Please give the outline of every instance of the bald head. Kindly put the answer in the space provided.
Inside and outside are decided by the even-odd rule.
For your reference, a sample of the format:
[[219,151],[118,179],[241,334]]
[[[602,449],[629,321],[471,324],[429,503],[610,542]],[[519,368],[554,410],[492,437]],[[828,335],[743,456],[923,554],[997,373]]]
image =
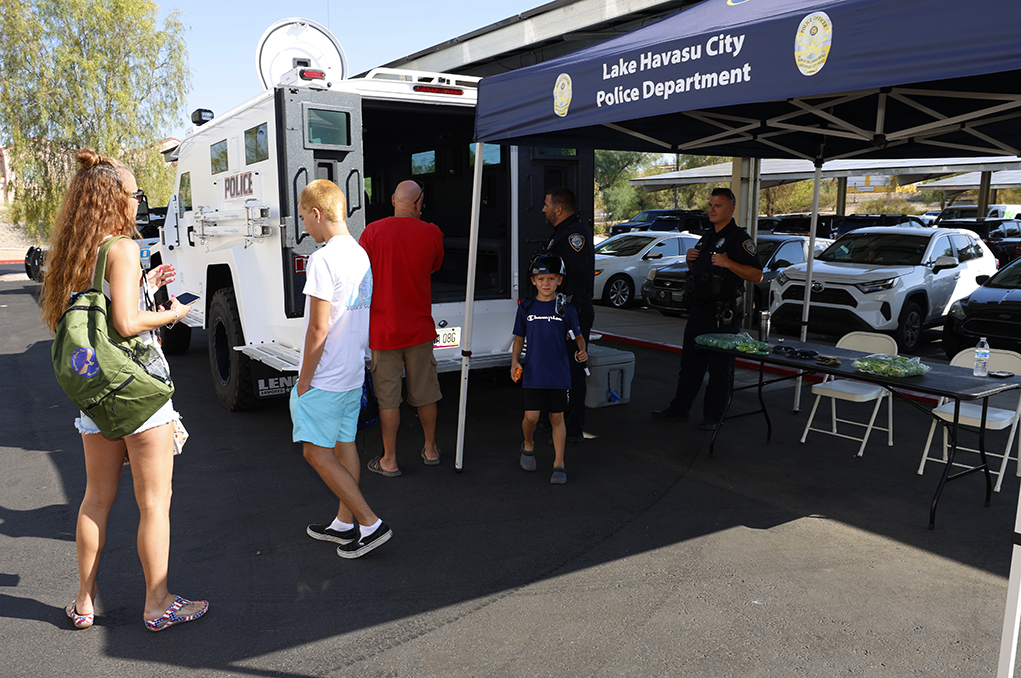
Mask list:
[[407,217],[420,218],[421,214],[424,197],[424,191],[418,183],[412,180],[407,180],[400,183],[397,187],[393,195],[392,200],[395,212],[395,216],[402,217]]

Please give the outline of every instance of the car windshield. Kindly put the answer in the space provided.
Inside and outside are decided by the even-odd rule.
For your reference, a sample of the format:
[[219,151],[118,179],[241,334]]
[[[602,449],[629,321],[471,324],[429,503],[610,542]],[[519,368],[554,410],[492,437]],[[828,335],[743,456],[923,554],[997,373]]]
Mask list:
[[595,254],[600,254],[614,256],[632,256],[639,253],[655,239],[654,237],[632,234],[609,239],[598,246],[595,250]]
[[993,275],[983,286],[988,288],[1007,289],[1017,289],[1021,288],[1021,259],[1017,259],[1012,264],[1003,268]]
[[839,239],[818,256],[819,261],[882,265],[920,265],[929,241],[929,236],[917,236],[901,234],[875,233],[859,234],[853,232]]
[[757,249],[760,262],[764,264],[768,262],[781,243],[781,241],[773,241],[775,240],[764,241],[760,240],[757,244]]

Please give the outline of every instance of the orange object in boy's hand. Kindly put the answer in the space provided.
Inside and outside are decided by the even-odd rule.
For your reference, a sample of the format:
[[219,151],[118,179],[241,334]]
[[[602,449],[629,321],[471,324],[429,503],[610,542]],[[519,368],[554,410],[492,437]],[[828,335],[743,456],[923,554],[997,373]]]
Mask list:
[[513,379],[515,382],[519,381],[522,375],[522,369],[523,368],[520,367],[516,368],[513,375]]

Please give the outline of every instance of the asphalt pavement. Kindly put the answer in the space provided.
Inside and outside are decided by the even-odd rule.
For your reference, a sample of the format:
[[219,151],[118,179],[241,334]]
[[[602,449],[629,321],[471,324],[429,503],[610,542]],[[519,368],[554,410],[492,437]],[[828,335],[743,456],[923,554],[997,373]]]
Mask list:
[[[128,469],[113,513],[100,574],[96,627],[74,631],[62,611],[76,591],[74,523],[85,485],[80,441],[73,426],[74,410],[52,378],[49,335],[38,319],[38,287],[12,264],[0,269],[0,674],[7,676],[89,675],[94,676],[615,676],[994,676],[997,662],[1019,482],[1012,462],[1001,492],[984,508],[984,485],[977,475],[953,483],[943,492],[934,532],[926,527],[940,468],[915,474],[929,420],[913,408],[897,402],[894,447],[876,434],[860,459],[854,442],[815,434],[799,444],[807,410],[792,414],[793,390],[775,386],[767,397],[775,425],[769,443],[761,417],[727,422],[710,457],[707,436],[692,422],[651,422],[649,411],[664,406],[672,394],[679,356],[661,344],[680,344],[683,322],[644,310],[596,310],[602,345],[635,353],[636,370],[630,403],[588,411],[588,440],[567,450],[568,485],[550,485],[552,450],[540,439],[536,473],[519,469],[521,395],[501,370],[471,375],[464,468],[459,474],[453,466],[459,374],[442,375],[439,431],[442,465],[424,467],[414,410],[404,408],[399,444],[400,479],[362,474],[365,498],[394,530],[393,540],[359,560],[341,560],[330,545],[307,538],[304,526],[330,518],[336,502],[291,441],[286,402],[274,401],[251,413],[228,413],[219,408],[212,393],[203,332],[196,332],[190,352],[171,358],[177,405],[192,436],[175,466],[170,589],[212,602],[206,618],[152,635],[141,624],[143,581],[134,545],[137,522]],[[379,429],[373,426],[358,435],[363,463],[380,453]],[[734,407],[751,406],[753,395],[740,393]]]

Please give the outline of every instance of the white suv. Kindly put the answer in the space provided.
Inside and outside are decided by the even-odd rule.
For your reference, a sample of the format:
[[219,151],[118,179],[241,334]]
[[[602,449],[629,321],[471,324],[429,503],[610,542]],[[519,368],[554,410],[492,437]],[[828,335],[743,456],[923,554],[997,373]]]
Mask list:
[[[922,328],[940,323],[953,302],[968,295],[979,286],[978,276],[990,276],[996,272],[996,260],[985,244],[972,232],[961,229],[885,227],[860,229],[846,234],[817,256],[814,262],[809,321],[810,331],[838,335],[854,330],[877,331],[893,334],[902,353],[913,353],[919,342]],[[795,332],[801,322],[807,263],[785,268],[771,283],[770,304],[774,326],[784,332]]]

